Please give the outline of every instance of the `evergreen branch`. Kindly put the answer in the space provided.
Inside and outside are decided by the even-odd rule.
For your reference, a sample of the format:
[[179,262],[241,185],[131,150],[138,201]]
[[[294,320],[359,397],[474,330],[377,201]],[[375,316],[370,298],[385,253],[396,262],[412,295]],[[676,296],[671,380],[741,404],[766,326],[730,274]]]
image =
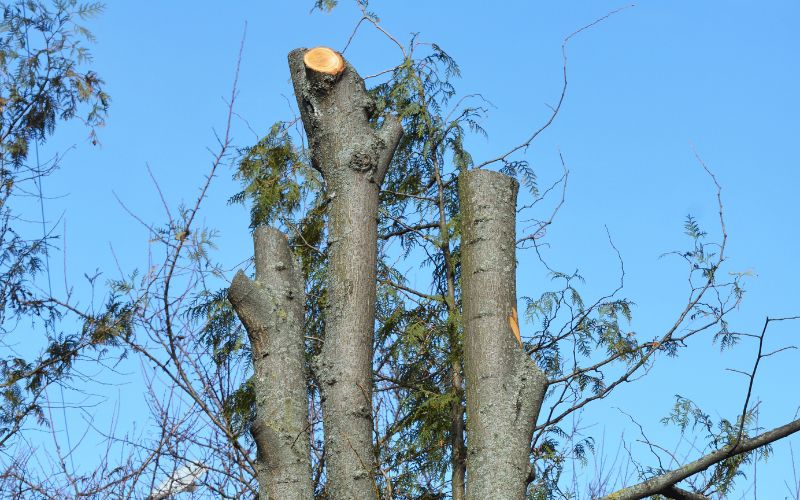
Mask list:
[[389,239],[393,237],[400,236],[404,235],[410,232],[417,232],[422,230],[435,228],[440,225],[437,223],[425,223],[414,226],[406,226],[405,228],[387,233],[382,234],[377,237],[380,239],[385,240]]
[[427,294],[405,286],[395,282],[387,279],[383,279],[379,278],[377,281],[381,283],[422,298],[438,302],[444,302],[444,297],[440,295],[433,295]]

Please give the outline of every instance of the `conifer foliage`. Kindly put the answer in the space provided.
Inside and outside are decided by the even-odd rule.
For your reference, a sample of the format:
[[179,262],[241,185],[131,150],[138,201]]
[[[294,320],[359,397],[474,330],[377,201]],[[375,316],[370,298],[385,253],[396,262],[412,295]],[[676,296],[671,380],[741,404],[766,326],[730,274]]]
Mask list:
[[[150,268],[108,283],[104,307],[88,311],[70,296],[61,299],[33,291],[31,280],[42,271],[49,239],[27,240],[14,225],[14,191],[48,172],[31,163],[31,154],[61,120],[80,118],[94,135],[110,102],[99,77],[83,67],[90,62],[84,44],[92,35],[77,22],[99,12],[102,6],[61,0],[3,2],[0,98],[0,181],[0,340],[5,343],[22,317],[47,326],[47,344],[35,360],[12,355],[0,357],[0,491],[54,497],[164,498],[180,490],[216,498],[384,500],[606,498],[701,498],[733,492],[745,466],[768,455],[770,443],[800,430],[800,420],[763,432],[750,392],[760,362],[776,352],[764,352],[763,341],[771,324],[798,318],[768,318],[755,338],[760,342],[741,413],[717,419],[680,395],[663,423],[685,431],[700,429],[707,442],[683,467],[645,464],[649,457],[630,457],[639,473],[581,491],[564,476],[569,467],[587,467],[596,441],[577,432],[570,422],[625,384],[641,379],[663,356],[676,356],[705,331],[726,350],[737,346],[743,335],[730,327],[726,316],[742,302],[744,275],[726,270],[727,236],[721,192],[713,173],[700,162],[716,188],[720,227],[704,230],[692,216],[684,224],[689,248],[664,255],[685,262],[689,288],[686,303],[670,305],[674,319],[657,332],[637,333],[631,328],[635,303],[623,294],[625,271],[620,255],[619,284],[600,296],[589,296],[581,274],[552,268],[538,252],[565,199],[569,171],[562,156],[555,182],[540,189],[539,177],[547,166],[531,165],[524,150],[556,119],[567,89],[566,51],[569,40],[606,18],[600,19],[566,37],[563,46],[563,89],[551,116],[512,149],[478,160],[469,151],[470,138],[487,136],[480,124],[489,107],[480,95],[460,96],[455,86],[460,75],[457,63],[441,46],[412,37],[403,42],[386,31],[366,0],[356,0],[362,14],[348,43],[371,25],[399,49],[391,68],[366,78],[349,62],[347,50],[299,48],[288,53],[288,70],[295,91],[297,116],[276,122],[253,144],[235,145],[230,132],[237,97],[238,68],[228,104],[228,121],[196,199],[174,211],[165,200],[166,224],[149,225]],[[70,380],[72,363],[88,351],[99,364],[130,355],[142,364],[151,426],[122,433],[96,431],[109,443],[105,456],[89,470],[65,466],[67,454],[56,446],[51,475],[13,438],[32,414],[48,425],[38,400],[48,384]],[[239,187],[228,200],[249,208],[254,257],[233,270],[215,261],[216,232],[200,222],[210,186],[229,161]],[[545,279],[531,285],[537,295],[517,298],[516,265],[524,259],[539,262]],[[78,331],[54,328],[65,317],[78,320]],[[337,0],[314,0],[315,10],[335,10]]]
[[[100,77],[86,66],[92,61],[86,44],[94,39],[83,23],[103,11],[100,3],[79,3],[73,0],[41,1],[2,1],[2,18],[0,22],[0,344],[3,348],[0,352],[0,446],[13,437],[29,416],[34,414],[40,422],[46,419],[39,402],[42,392],[49,384],[67,377],[73,360],[85,349],[115,342],[113,338],[126,333],[127,328],[116,321],[129,312],[112,300],[106,313],[93,319],[81,333],[65,336],[57,335],[52,327],[60,312],[47,294],[34,284],[35,280],[45,278],[47,251],[57,237],[52,230],[28,221],[40,220],[39,211],[21,212],[17,203],[24,197],[36,192],[41,199],[41,179],[59,168],[58,159],[40,163],[37,145],[47,140],[60,122],[76,119],[86,124],[91,142],[96,142],[95,129],[102,125],[109,102]],[[35,329],[47,332],[44,346],[38,355],[17,354],[9,349],[32,323]]]

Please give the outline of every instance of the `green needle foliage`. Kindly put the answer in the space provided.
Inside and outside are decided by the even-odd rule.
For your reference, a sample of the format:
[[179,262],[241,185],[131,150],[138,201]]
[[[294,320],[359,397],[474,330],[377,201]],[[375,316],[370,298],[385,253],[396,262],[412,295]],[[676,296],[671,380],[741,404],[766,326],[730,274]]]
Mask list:
[[[757,426],[758,408],[754,407],[743,416],[739,416],[735,422],[722,418],[715,424],[711,417],[689,399],[676,395],[676,401],[670,413],[660,421],[665,425],[676,425],[683,434],[690,426],[694,429],[698,428],[705,433],[706,445],[708,452],[749,439],[754,434],[762,430]],[[729,495],[734,489],[735,479],[746,476],[743,470],[747,465],[752,465],[755,460],[768,459],[772,452],[772,446],[768,445],[757,449],[728,458],[714,465],[707,477],[705,486],[723,496]],[[655,469],[648,472],[657,474],[665,472],[661,469]],[[740,436],[740,429],[744,430]]]
[[93,41],[92,34],[82,23],[100,13],[103,7],[101,3],[79,3],[74,0],[37,1],[1,1],[2,17],[0,21],[0,342],[6,346],[11,336],[32,324],[22,320],[25,316],[48,331],[46,345],[39,355],[29,360],[21,356],[3,356],[0,361],[0,447],[15,434],[29,414],[35,414],[40,422],[45,419],[37,400],[46,386],[67,376],[73,362],[82,350],[114,343],[117,337],[130,334],[127,322],[131,311],[123,304],[112,299],[102,316],[88,318],[82,332],[74,335],[55,334],[53,327],[58,315],[50,298],[40,294],[33,283],[41,277],[52,235],[41,236],[41,226],[25,224],[22,220],[35,220],[41,216],[17,212],[15,205],[18,196],[37,191],[42,178],[58,168],[58,164],[39,165],[34,146],[47,140],[60,122],[77,119],[87,125],[90,141],[96,142],[95,130],[102,125],[110,102],[98,75],[85,67],[92,60],[86,44]]
[[291,137],[281,123],[276,123],[266,136],[253,146],[242,150],[243,155],[234,178],[242,182],[245,188],[230,199],[230,203],[243,203],[249,200],[251,208],[251,227],[276,223],[279,217],[289,217],[299,209],[302,194],[297,175],[305,165],[301,160],[301,156],[294,146]]

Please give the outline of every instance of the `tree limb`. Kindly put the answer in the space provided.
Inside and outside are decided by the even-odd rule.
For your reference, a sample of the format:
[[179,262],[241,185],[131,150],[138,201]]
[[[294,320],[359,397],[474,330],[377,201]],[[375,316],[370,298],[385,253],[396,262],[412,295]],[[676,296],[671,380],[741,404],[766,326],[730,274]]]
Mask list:
[[726,459],[761,447],[788,436],[800,430],[800,418],[787,424],[761,434],[753,438],[740,441],[738,445],[727,445],[678,469],[670,471],[633,486],[628,487],[603,497],[599,500],[632,500],[644,498],[656,494],[666,494],[667,489],[675,485],[681,481],[710,467]]

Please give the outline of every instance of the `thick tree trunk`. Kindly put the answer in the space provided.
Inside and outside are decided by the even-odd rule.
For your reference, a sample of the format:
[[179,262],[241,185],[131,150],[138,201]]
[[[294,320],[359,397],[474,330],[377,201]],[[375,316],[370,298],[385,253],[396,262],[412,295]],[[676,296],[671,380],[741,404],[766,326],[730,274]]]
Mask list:
[[276,229],[261,227],[256,229],[254,236],[256,278],[253,282],[240,271],[234,278],[229,289],[229,299],[246,328],[251,343],[254,368],[256,415],[252,433],[257,446],[258,479],[260,487],[260,498],[274,500],[306,500],[313,497],[311,478],[308,412],[304,343],[304,300],[302,272],[294,260],[285,235]]
[[393,116],[385,116],[378,128],[374,122],[376,107],[360,76],[339,54],[324,48],[296,49],[289,54],[289,63],[299,109],[309,141],[312,164],[324,177],[330,201],[329,218],[329,259],[328,304],[324,345],[315,365],[321,386],[328,495],[338,500],[362,500],[375,497],[372,402],[372,367],[375,312],[378,198],[379,189],[402,134],[400,120]]
[[467,498],[471,500],[495,499],[500,500],[524,499],[530,467],[530,446],[533,432],[547,386],[546,377],[524,351],[509,325],[509,318],[514,316],[516,304],[515,269],[515,220],[518,183],[508,176],[493,171],[473,170],[461,175],[459,188],[462,213],[462,279],[467,417]]

